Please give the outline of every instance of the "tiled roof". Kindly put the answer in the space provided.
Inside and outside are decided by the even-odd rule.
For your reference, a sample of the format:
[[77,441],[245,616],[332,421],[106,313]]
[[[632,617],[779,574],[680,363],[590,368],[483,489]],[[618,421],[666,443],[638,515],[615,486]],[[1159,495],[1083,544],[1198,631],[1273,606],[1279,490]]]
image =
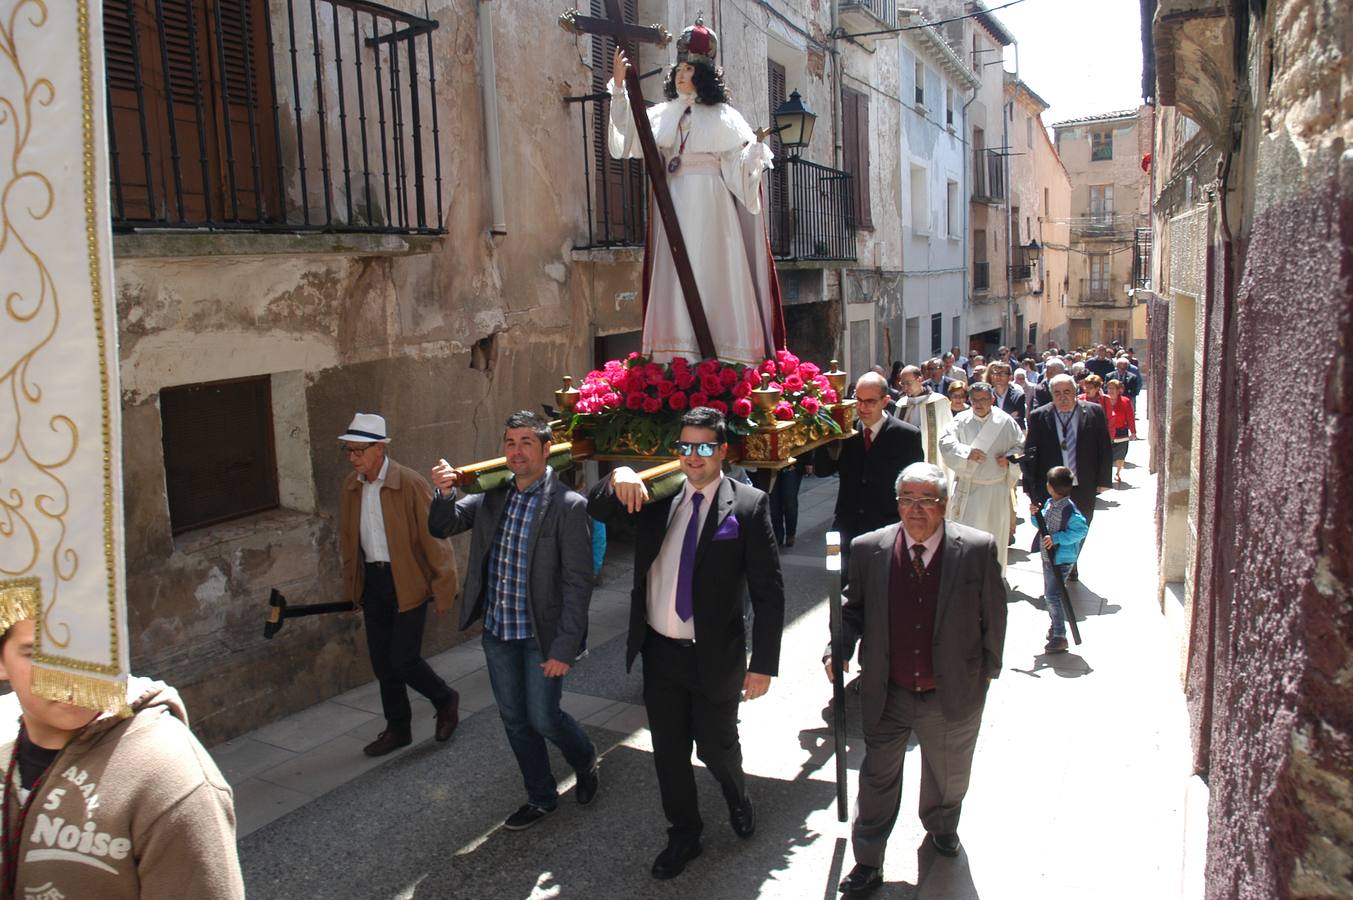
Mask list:
[[1138,112],[1136,108],[1070,119],[1052,123],[1050,127],[1056,128],[1094,122],[1124,119],[1136,119]]

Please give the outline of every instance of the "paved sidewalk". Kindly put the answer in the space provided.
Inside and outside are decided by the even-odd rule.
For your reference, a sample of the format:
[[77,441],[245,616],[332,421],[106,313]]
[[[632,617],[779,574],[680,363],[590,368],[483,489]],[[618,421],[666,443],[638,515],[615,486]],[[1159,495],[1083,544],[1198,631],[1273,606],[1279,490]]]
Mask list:
[[[817,661],[827,637],[827,578],[819,550],[835,496],[835,481],[805,480],[798,545],[783,555],[788,614],[779,676],[767,697],[743,707],[744,764],[759,814],[758,834],[746,842],[733,836],[712,778],[697,779],[706,820],[704,855],[673,883],[654,882],[646,870],[665,840],[640,692],[641,674],[623,671],[623,637],[632,569],[618,551],[608,563],[606,583],[593,596],[590,654],[568,676],[565,705],[583,722],[603,753],[601,794],[594,806],[582,810],[564,793],[560,811],[526,833],[501,831],[501,819],[523,802],[520,779],[493,706],[477,639],[431,660],[462,694],[462,726],[449,744],[431,742],[431,715],[415,731],[415,745],[381,760],[367,760],[359,748],[381,729],[376,686],[367,685],[213,750],[236,789],[242,863],[251,897],[830,897],[850,864],[848,824],[836,822],[830,736],[823,721],[831,694]],[[914,745],[907,755],[902,811],[890,845],[881,897],[970,898],[1181,898],[1185,787],[1189,777],[1186,720],[1178,679],[1177,650],[1154,598],[1152,481],[1144,469],[1149,447],[1133,443],[1124,488],[1104,494],[1082,561],[1076,603],[1085,644],[1053,658],[1040,654],[1048,620],[1037,599],[1042,583],[1037,559],[1012,547],[1006,670],[990,691],[961,830],[966,851],[953,861],[934,856],[915,817],[919,755]],[[852,803],[862,747],[856,707],[849,759]],[[1033,529],[1021,523],[1015,547],[1028,548]],[[568,771],[556,754],[556,773]]]

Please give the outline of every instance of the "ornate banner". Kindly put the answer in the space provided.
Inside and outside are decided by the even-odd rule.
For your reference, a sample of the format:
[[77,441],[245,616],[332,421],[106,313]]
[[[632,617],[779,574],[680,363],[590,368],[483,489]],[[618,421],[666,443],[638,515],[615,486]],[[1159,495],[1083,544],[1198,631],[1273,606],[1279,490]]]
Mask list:
[[118,364],[112,273],[101,0],[0,0],[0,628],[36,614],[39,621],[34,658],[34,690],[44,696],[102,710],[124,711],[127,662]]

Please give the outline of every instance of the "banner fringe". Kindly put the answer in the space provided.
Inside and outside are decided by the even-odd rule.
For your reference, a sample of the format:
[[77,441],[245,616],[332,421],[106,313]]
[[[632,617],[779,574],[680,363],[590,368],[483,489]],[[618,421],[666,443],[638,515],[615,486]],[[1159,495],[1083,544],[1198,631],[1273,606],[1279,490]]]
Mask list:
[[50,668],[34,664],[32,671],[32,692],[38,696],[55,701],[71,704],[95,711],[111,713],[124,718],[131,715],[132,711],[127,703],[127,686],[124,678],[115,680]]

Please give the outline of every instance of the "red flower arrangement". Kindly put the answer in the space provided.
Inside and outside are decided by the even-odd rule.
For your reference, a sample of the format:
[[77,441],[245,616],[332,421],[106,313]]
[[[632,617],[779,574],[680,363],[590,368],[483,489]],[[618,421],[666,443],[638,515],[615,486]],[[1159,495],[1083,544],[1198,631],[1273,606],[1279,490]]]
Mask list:
[[[818,366],[801,360],[789,351],[781,350],[757,367],[706,359],[693,364],[679,356],[664,366],[633,352],[625,360],[612,360],[584,377],[569,428],[595,438],[599,446],[615,446],[624,438],[640,449],[655,453],[671,447],[679,435],[681,415],[689,408],[706,405],[726,415],[733,435],[743,436],[772,421],[799,421],[815,436],[841,431],[826,407],[839,399]],[[763,376],[770,376],[769,384],[780,389],[780,397],[771,409],[759,413],[754,402],[754,390],[762,385]]]

